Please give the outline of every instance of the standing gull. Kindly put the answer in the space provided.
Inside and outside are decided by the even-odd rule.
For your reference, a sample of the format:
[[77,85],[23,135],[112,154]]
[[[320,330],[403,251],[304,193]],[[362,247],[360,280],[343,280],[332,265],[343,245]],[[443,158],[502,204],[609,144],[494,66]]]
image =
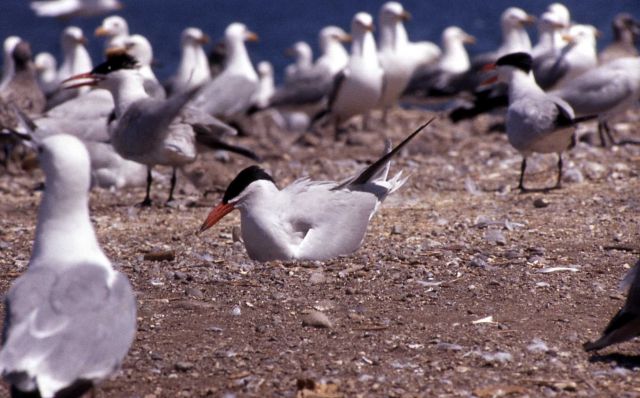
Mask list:
[[312,68],[313,64],[313,53],[311,48],[305,41],[297,41],[291,48],[287,49],[286,54],[294,59],[294,63],[286,66],[285,69],[285,80],[295,79],[296,76],[305,72]]
[[375,40],[372,33],[373,29],[373,19],[370,14],[359,12],[353,17],[351,25],[352,43],[350,60],[344,70],[335,77],[332,91],[329,98],[328,108],[314,117],[316,121],[327,113],[334,124],[336,139],[341,131],[341,125],[352,117],[365,114],[375,108],[380,98],[383,88],[383,76],[384,72],[379,63],[377,53]]
[[204,87],[194,100],[193,105],[209,114],[227,121],[233,121],[243,116],[252,104],[253,97],[258,88],[258,76],[252,64],[245,45],[245,41],[258,41],[258,36],[249,30],[244,24],[235,22],[229,25],[225,31],[225,48],[227,53],[223,71]]
[[199,86],[211,80],[211,75],[207,56],[202,46],[209,42],[209,37],[199,29],[194,27],[189,27],[184,29],[181,35],[181,56],[179,65],[175,75],[167,82],[167,90],[170,94],[182,92]]
[[386,124],[389,109],[396,105],[399,98],[406,88],[413,74],[419,66],[433,63],[441,54],[441,50],[434,44],[426,42],[420,43],[410,43],[403,22],[410,19],[410,15],[399,2],[391,1],[383,4],[379,12],[379,47],[378,58],[384,73],[383,87],[378,106],[383,109],[383,120]]
[[46,95],[49,96],[57,90],[59,83],[57,77],[57,62],[55,58],[51,53],[46,52],[42,52],[37,54],[34,60],[35,67],[38,74],[38,80],[41,88]]
[[351,254],[361,247],[370,220],[386,197],[401,187],[408,178],[401,178],[402,171],[387,180],[391,158],[432,121],[419,128],[392,150],[387,152],[363,171],[340,183],[327,181],[312,181],[307,178],[297,180],[280,191],[272,177],[259,167],[254,165],[242,170],[229,185],[220,204],[212,210],[200,228],[201,232],[211,227],[231,211],[238,209],[241,215],[241,233],[249,257],[258,261],[285,260],[326,260],[340,255]]
[[235,133],[233,129],[215,118],[200,111],[185,106],[198,89],[194,89],[163,100],[150,97],[144,89],[144,78],[137,69],[137,61],[125,52],[109,56],[107,61],[99,65],[90,72],[74,76],[69,82],[77,80],[81,82],[70,87],[89,85],[107,89],[114,98],[116,122],[111,126],[110,136],[113,147],[124,158],[148,165],[148,175],[146,195],[141,205],[151,206],[150,191],[152,180],[151,168],[155,165],[170,165],[173,169],[168,202],[173,200],[177,168],[193,162],[196,158],[198,145],[235,152],[256,160],[257,156],[245,148],[233,146],[221,141],[222,136]]
[[89,157],[82,143],[72,136],[58,135],[43,140],[39,147],[41,164],[46,177],[46,184],[39,209],[32,255],[26,272],[14,282],[6,297],[6,310],[0,355],[0,374],[11,386],[12,397],[80,397],[97,383],[107,378],[119,368],[133,341],[136,329],[136,302],[131,286],[126,276],[114,270],[110,262],[101,249],[90,221],[88,202],[89,176]]

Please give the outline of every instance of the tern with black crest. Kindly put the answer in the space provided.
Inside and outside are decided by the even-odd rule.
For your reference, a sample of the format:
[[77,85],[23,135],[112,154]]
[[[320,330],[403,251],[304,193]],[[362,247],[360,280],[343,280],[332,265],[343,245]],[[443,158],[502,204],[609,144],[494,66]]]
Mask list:
[[236,209],[240,210],[242,235],[248,255],[253,259],[259,261],[284,260],[324,260],[355,252],[362,244],[369,222],[384,199],[403,185],[408,177],[402,178],[402,172],[397,173],[393,178],[387,179],[391,159],[434,119],[431,119],[394,148],[386,153],[363,171],[340,183],[331,181],[312,181],[307,178],[300,179],[280,190],[271,176],[258,166],[251,166],[241,171],[229,185],[220,204],[212,210],[200,228],[201,232],[213,226],[227,214]]

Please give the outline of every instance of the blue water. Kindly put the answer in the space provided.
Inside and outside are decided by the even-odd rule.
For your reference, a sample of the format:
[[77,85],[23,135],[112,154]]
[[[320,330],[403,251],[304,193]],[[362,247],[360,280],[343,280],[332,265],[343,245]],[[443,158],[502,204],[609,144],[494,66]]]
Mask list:
[[[128,20],[132,32],[145,35],[154,46],[155,57],[161,66],[155,72],[161,77],[167,77],[175,70],[179,53],[179,35],[185,26],[197,26],[215,39],[220,39],[225,27],[232,21],[242,21],[260,36],[260,42],[248,45],[253,61],[270,60],[279,74],[289,61],[284,55],[284,50],[297,40],[306,40],[317,50],[317,32],[326,25],[333,24],[348,30],[351,18],[357,11],[367,11],[376,17],[383,0],[361,0],[357,1],[331,0],[320,1],[279,0],[122,0],[127,6],[119,13]],[[473,53],[487,51],[496,47],[500,41],[500,31],[496,29],[501,12],[508,6],[516,5],[535,15],[540,15],[552,0],[407,0],[402,3],[413,15],[413,19],[406,24],[411,40],[431,40],[439,43],[441,30],[450,25],[458,25],[478,38],[478,43],[469,50]],[[91,35],[103,17],[65,21],[36,17],[29,8],[27,0],[0,0],[0,39],[14,33],[30,41],[35,52],[47,50],[59,57],[59,34],[68,23],[80,26],[90,39],[90,50],[96,63],[100,58],[103,42]],[[611,40],[610,21],[617,12],[626,11],[640,19],[640,0],[569,0],[564,2],[571,11],[573,20],[594,25],[605,34],[600,41],[601,48]],[[535,44],[535,29],[531,29],[532,40]]]

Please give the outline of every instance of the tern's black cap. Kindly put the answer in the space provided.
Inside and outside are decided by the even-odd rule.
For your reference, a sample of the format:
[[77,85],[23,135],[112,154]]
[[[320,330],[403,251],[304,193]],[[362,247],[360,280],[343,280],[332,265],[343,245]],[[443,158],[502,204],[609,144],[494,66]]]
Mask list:
[[109,55],[106,61],[100,64],[94,68],[91,72],[93,74],[98,74],[105,75],[110,73],[114,71],[125,69],[132,69],[136,67],[138,63],[136,59],[128,54],[123,52],[119,52],[114,54]]
[[531,55],[527,53],[523,52],[516,52],[503,56],[496,61],[496,66],[511,66],[519,69],[527,73],[532,70],[532,65],[533,61]]
[[259,180],[267,180],[275,183],[272,177],[265,171],[257,165],[252,165],[242,170],[232,181],[229,185],[223,197],[222,202],[225,204],[237,196],[249,185],[253,182]]

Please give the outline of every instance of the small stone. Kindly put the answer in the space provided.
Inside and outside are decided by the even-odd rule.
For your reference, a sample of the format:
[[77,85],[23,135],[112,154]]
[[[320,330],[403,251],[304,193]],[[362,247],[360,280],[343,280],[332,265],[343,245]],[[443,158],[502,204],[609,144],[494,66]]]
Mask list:
[[549,206],[550,202],[544,198],[536,198],[533,203],[534,207],[539,208],[545,208]]
[[185,294],[188,296],[201,299],[202,298],[204,298],[204,294],[203,293],[200,289],[191,287],[189,287],[185,290]]
[[231,315],[236,316],[240,316],[241,314],[241,310],[240,306],[236,305],[232,308],[231,313]]
[[594,162],[586,162],[584,166],[584,170],[587,177],[592,180],[597,180],[603,178],[606,172],[606,168],[602,165],[598,163]]
[[584,177],[582,173],[579,169],[575,168],[571,168],[564,171],[563,174],[562,180],[569,183],[581,183],[584,181]]
[[176,271],[173,273],[173,277],[177,280],[186,280],[188,277],[189,276],[185,273],[181,271]]
[[326,282],[326,278],[323,272],[319,271],[320,272],[313,272],[309,278],[309,282],[314,285],[317,284],[321,284]]
[[332,324],[328,317],[323,313],[319,311],[312,311],[304,317],[302,321],[302,326],[310,326],[318,328],[331,328]]
[[495,229],[488,229],[486,232],[484,237],[487,242],[491,243],[496,244],[501,246],[506,244],[506,238],[503,233],[499,230]]
[[151,261],[171,261],[175,260],[175,252],[172,250],[154,250],[154,251],[144,254],[144,260]]
[[182,362],[177,362],[174,366],[174,368],[178,371],[182,372],[186,372],[194,368],[194,364],[190,362],[184,361],[180,361]]
[[542,340],[538,338],[534,338],[531,343],[531,344],[527,346],[527,350],[530,352],[535,353],[544,353],[549,351],[549,349],[546,343]]
[[486,268],[488,265],[484,256],[480,255],[475,255],[471,260],[469,264],[472,267]]
[[397,224],[393,226],[392,231],[391,233],[394,235],[400,235],[404,233],[404,226]]

